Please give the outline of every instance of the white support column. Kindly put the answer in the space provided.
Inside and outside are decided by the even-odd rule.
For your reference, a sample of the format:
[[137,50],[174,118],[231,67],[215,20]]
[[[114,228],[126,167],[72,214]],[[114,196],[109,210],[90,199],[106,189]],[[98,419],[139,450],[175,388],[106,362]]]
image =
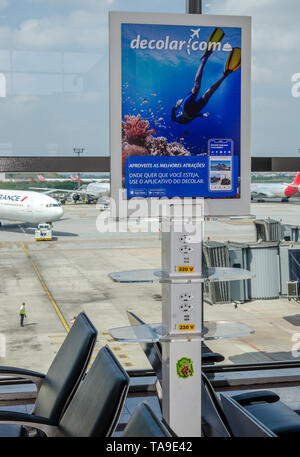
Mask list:
[[163,416],[178,436],[201,437],[201,375],[202,311],[202,236],[203,222],[202,218],[188,220],[171,218],[162,222],[162,264],[164,275],[162,282],[162,320],[165,337],[161,339],[162,347],[162,381],[163,399],[162,404]]

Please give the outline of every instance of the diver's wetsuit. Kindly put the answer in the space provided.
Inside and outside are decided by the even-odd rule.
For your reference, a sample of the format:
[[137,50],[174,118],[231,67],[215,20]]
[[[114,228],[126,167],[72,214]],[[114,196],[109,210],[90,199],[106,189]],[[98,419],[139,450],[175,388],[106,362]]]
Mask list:
[[[178,123],[182,124],[186,124],[192,121],[196,117],[206,117],[201,113],[199,112],[205,105],[207,102],[200,107],[200,103],[198,103],[202,101],[202,97],[198,102],[196,102],[197,94],[193,94],[191,90],[182,103],[178,108],[174,107],[172,109],[171,116],[171,120]],[[199,106],[199,108],[196,107]]]
[[196,100],[199,92],[200,91],[202,75],[205,64],[207,62],[208,56],[206,56],[201,59],[201,62],[196,75],[195,80],[194,86],[179,106],[173,106],[171,113],[171,120],[180,124],[186,124],[192,121],[197,117],[207,117],[207,115],[201,113],[201,112],[213,94],[218,88],[225,79],[232,71],[225,71],[223,75],[201,96],[199,100]]

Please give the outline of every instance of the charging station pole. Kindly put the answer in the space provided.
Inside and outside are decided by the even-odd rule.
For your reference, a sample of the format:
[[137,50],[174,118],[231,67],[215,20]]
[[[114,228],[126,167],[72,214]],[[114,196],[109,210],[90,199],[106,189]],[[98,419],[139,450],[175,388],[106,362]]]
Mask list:
[[[178,436],[201,437],[201,365],[202,333],[203,329],[202,312],[202,239],[204,217],[195,217],[188,220],[171,216],[162,220],[162,267],[165,277],[162,281],[162,320],[165,336],[161,339],[162,347],[162,408],[163,416]],[[186,5],[187,13],[202,14],[202,0],[187,0]]]
[[162,287],[162,322],[165,336],[161,339],[162,347],[162,388],[163,392],[162,405],[163,416],[178,436],[184,436],[197,437],[201,436],[201,351],[203,323],[202,318],[202,243],[203,217],[186,220],[182,218],[170,217],[162,220],[162,263],[163,277],[161,281]]

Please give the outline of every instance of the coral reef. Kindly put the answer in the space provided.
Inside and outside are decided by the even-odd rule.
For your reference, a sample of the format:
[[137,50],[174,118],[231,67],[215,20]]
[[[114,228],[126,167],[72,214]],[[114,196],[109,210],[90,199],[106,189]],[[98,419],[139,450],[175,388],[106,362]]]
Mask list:
[[150,133],[154,132],[149,128],[149,123],[146,119],[141,119],[140,113],[136,116],[130,116],[128,115],[124,116],[125,121],[122,122],[122,161],[123,177],[125,172],[125,161],[128,156],[141,156],[145,155],[160,156],[185,156],[190,155],[190,152],[183,146],[185,145],[176,142],[168,143],[167,138],[163,137],[155,137]]
[[155,156],[160,155],[169,155],[168,150],[168,146],[167,139],[164,137],[156,137],[156,138],[151,135],[146,139],[145,145],[149,152],[148,153]]
[[125,121],[122,122],[122,136],[123,140],[130,144],[140,145],[144,145],[146,138],[150,135],[149,122],[141,118],[140,114],[137,116],[131,116],[125,115]]
[[122,160],[123,174],[125,170],[125,161],[127,157],[132,156],[137,156],[148,155],[149,153],[147,149],[143,146],[142,146],[135,144],[129,144],[128,142],[124,141],[122,145]]
[[175,142],[173,142],[168,144],[169,155],[178,155],[182,156],[182,155],[186,156],[191,154],[190,153],[182,144]]

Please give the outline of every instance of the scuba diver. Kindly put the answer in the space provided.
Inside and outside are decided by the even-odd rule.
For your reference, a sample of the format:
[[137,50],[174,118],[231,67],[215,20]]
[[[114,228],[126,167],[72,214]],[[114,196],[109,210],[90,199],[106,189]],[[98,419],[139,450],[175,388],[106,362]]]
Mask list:
[[223,74],[197,101],[197,99],[200,89],[202,76],[205,64],[217,45],[222,40],[225,34],[221,28],[215,28],[207,42],[207,48],[201,59],[200,65],[196,74],[193,88],[184,99],[179,99],[176,104],[172,109],[171,116],[172,121],[182,124],[187,124],[198,117],[208,118],[209,114],[208,112],[202,114],[201,112],[208,102],[211,97],[228,75],[240,68],[241,64],[241,49],[237,47],[231,50],[226,62]]

